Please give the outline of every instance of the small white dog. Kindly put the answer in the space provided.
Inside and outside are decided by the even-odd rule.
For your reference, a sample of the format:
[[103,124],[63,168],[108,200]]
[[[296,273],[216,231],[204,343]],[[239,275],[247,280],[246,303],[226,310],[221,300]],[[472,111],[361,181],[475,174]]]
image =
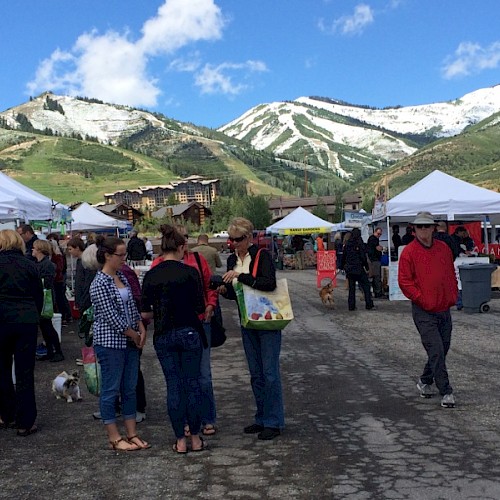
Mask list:
[[72,403],[74,400],[78,401],[82,401],[79,384],[79,372],[75,370],[71,375],[64,371],[63,371],[52,381],[52,391],[57,399],[65,398],[68,403]]

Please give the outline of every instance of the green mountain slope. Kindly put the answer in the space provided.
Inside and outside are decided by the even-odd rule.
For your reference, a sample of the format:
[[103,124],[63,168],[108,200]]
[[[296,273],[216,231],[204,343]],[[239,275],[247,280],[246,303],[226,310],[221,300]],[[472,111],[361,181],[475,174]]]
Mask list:
[[359,190],[368,196],[373,195],[376,186],[384,183],[384,174],[388,178],[390,197],[393,197],[420,180],[432,171],[437,169],[463,180],[479,186],[500,192],[500,113],[497,113],[475,125],[468,128],[462,133],[452,138],[439,140],[423,148],[409,157],[395,164],[384,173],[380,173],[374,175],[360,184]]

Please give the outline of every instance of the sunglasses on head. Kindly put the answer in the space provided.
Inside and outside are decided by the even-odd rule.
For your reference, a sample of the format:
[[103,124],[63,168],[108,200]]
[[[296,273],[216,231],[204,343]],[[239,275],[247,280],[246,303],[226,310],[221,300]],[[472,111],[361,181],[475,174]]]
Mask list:
[[420,229],[424,228],[427,229],[432,227],[434,225],[428,224],[416,224],[415,227]]
[[232,242],[236,242],[238,243],[243,241],[246,237],[246,235],[238,237],[229,237],[228,239]]

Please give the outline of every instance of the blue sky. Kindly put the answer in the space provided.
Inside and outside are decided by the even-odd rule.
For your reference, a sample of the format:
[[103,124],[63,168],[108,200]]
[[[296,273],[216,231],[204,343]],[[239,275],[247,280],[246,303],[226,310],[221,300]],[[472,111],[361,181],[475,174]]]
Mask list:
[[141,2],[134,0],[3,0],[0,36],[0,111],[15,106],[46,90],[62,94],[83,95],[160,112],[171,118],[211,127],[222,126],[258,104],[315,95],[378,107],[421,104],[450,100],[472,91],[500,83],[500,2],[496,0],[149,0]]

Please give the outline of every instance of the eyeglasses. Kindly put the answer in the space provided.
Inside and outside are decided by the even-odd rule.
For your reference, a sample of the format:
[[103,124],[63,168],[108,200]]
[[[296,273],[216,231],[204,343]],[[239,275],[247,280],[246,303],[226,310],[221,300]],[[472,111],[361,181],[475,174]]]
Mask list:
[[419,229],[425,228],[426,229],[433,227],[433,225],[429,224],[415,224],[415,227]]
[[238,243],[243,241],[247,237],[245,234],[244,236],[236,237],[228,237],[229,241]]
[[112,254],[118,256],[122,258],[126,256],[126,253],[122,253],[118,254],[119,253],[114,253]]

